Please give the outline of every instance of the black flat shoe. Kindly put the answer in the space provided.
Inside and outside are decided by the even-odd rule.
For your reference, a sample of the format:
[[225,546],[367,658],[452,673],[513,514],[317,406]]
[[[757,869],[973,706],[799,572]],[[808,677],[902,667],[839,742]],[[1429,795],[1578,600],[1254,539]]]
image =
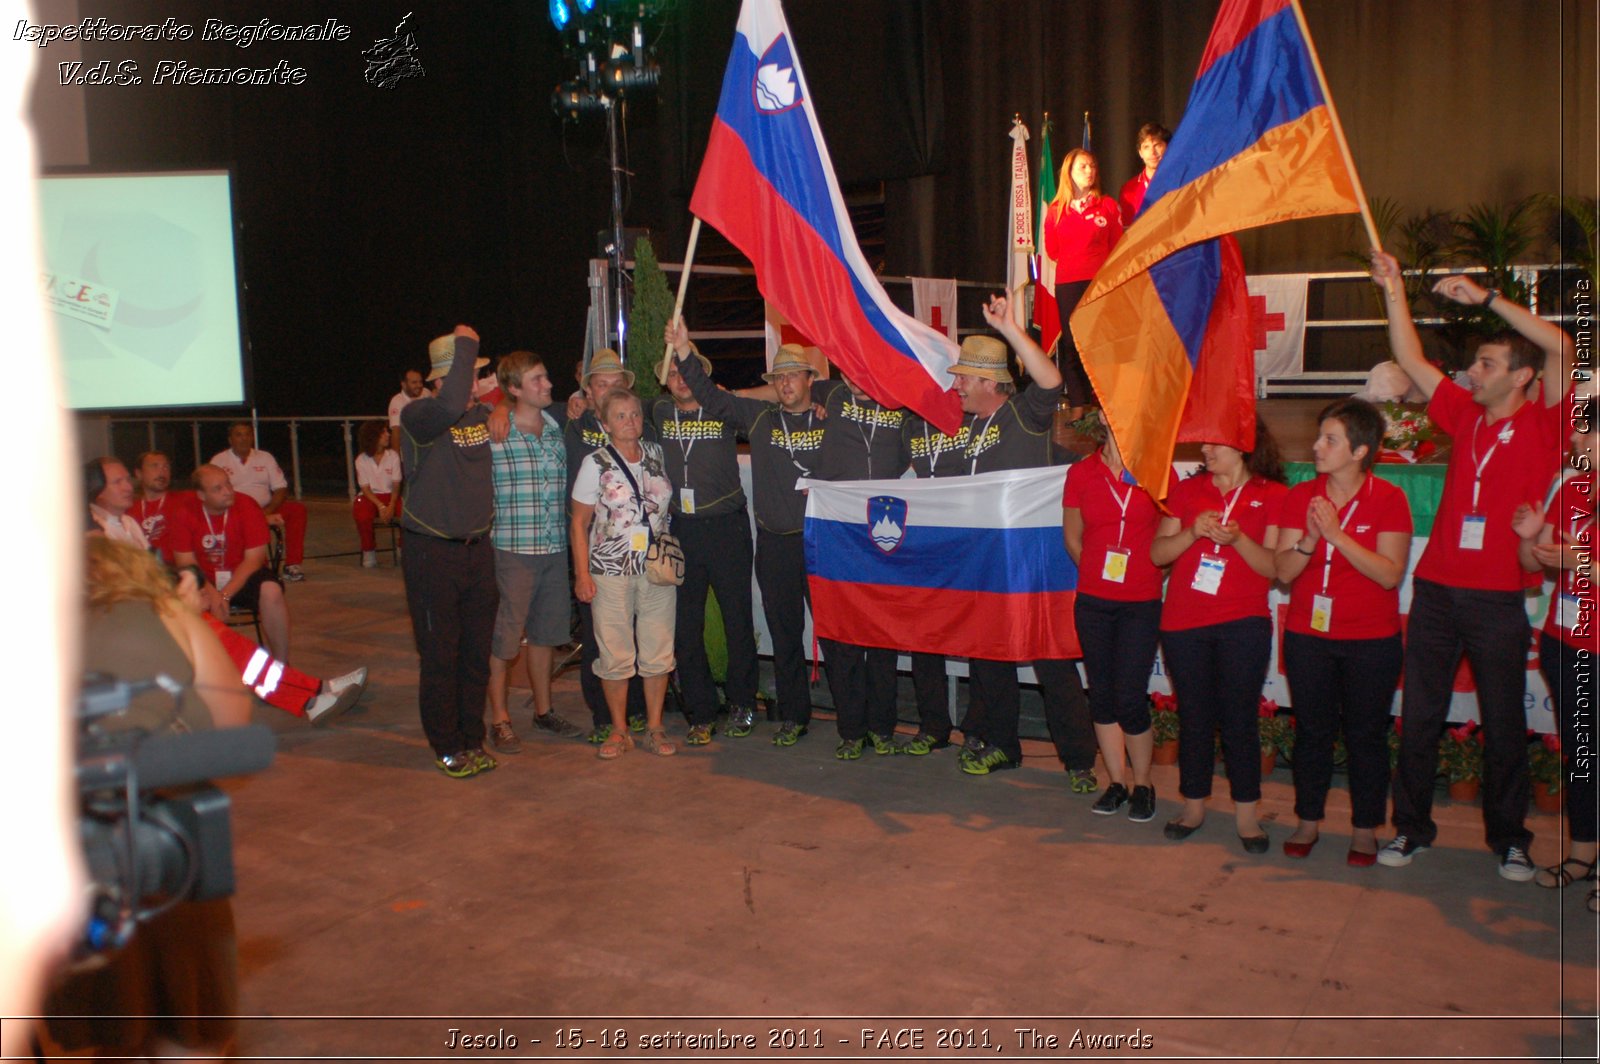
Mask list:
[[1265,854],[1269,848],[1269,840],[1267,834],[1259,834],[1250,837],[1238,836],[1242,846],[1247,853],[1256,854]]
[[1179,841],[1186,839],[1200,828],[1203,823],[1191,826],[1183,824],[1180,820],[1175,819],[1166,823],[1163,830],[1164,835],[1168,840]]

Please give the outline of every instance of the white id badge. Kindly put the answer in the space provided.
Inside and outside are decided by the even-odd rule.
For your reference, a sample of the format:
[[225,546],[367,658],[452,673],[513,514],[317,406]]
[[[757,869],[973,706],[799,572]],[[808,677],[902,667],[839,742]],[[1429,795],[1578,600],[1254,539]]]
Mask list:
[[232,578],[232,574],[231,570],[217,570],[215,573],[215,586],[219,592],[228,586]]
[[1568,630],[1575,630],[1578,624],[1580,601],[1578,596],[1568,593],[1561,593],[1557,598],[1555,620],[1558,627]]
[[1218,555],[1206,554],[1201,559],[1191,585],[1193,589],[1205,594],[1212,595],[1218,594],[1226,564],[1226,560]]
[[1486,523],[1486,517],[1479,515],[1468,515],[1463,518],[1459,547],[1464,550],[1483,550]]
[[1119,584],[1124,583],[1130,555],[1127,550],[1108,550],[1104,560],[1101,578],[1108,582]]
[[636,553],[647,551],[649,542],[648,530],[642,527],[635,527],[629,531],[630,543],[630,550]]
[[680,488],[679,499],[681,512],[685,514],[691,515],[695,513],[695,494],[694,489],[687,487]]
[[1332,597],[1325,595],[1313,595],[1310,623],[1312,630],[1321,633],[1326,633],[1330,631],[1333,602]]

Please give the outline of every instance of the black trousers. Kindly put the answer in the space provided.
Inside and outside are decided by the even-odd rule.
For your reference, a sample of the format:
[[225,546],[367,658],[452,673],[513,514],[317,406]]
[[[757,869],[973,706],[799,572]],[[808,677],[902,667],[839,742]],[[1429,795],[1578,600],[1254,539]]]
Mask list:
[[1594,653],[1570,646],[1542,632],[1540,638],[1540,665],[1552,697],[1552,710],[1558,721],[1564,760],[1564,787],[1570,839],[1575,842],[1597,842],[1597,799],[1595,755],[1596,739],[1594,704]]
[[747,512],[742,509],[735,513],[710,517],[673,517],[673,532],[681,541],[685,556],[685,577],[677,592],[675,642],[677,669],[690,724],[710,724],[715,718],[718,702],[704,643],[705,611],[708,588],[714,592],[722,618],[727,652],[726,699],[730,706],[754,707],[757,687],[757,657],[751,588],[753,553]]
[[1070,405],[1081,406],[1095,403],[1096,399],[1071,332],[1067,326],[1068,318],[1088,289],[1091,281],[1076,281],[1056,284],[1055,292],[1062,329],[1057,350],[1057,362],[1064,379],[1064,390]]
[[1284,636],[1283,655],[1295,722],[1294,765],[1295,813],[1302,820],[1324,820],[1326,796],[1331,784],[1335,741],[1342,730],[1347,748],[1353,828],[1375,829],[1384,825],[1389,781],[1388,732],[1392,702],[1401,671],[1403,651],[1401,635],[1370,639],[1332,639],[1288,631]]
[[943,655],[919,652],[911,654],[911,671],[918,714],[920,731],[940,741],[948,741],[952,730],[949,708],[949,687],[946,672],[946,660]]
[[840,739],[851,741],[865,738],[867,732],[886,737],[893,734],[896,723],[897,651],[863,647],[824,638],[821,642],[824,654],[824,664],[837,715],[837,728]]
[[419,655],[419,711],[424,732],[434,752],[441,756],[481,747],[486,734],[484,719],[493,631],[499,599],[492,543],[486,538],[469,545],[405,531],[402,561],[407,601]]
[[1484,750],[1483,807],[1487,845],[1497,853],[1511,845],[1527,850],[1533,837],[1524,824],[1530,791],[1526,743],[1525,668],[1530,632],[1522,593],[1457,589],[1425,580],[1414,580],[1404,659],[1401,748],[1394,784],[1393,822],[1397,832],[1430,845],[1438,832],[1431,816],[1441,734],[1448,717],[1454,677],[1463,652],[1470,663],[1477,691]]
[[[591,604],[579,601],[577,605],[579,618],[580,662],[580,687],[585,704],[589,708],[594,728],[611,727],[611,718],[605,699],[602,681],[594,672],[594,665],[598,658],[598,648],[594,633]],[[636,675],[628,680],[626,711],[628,717],[642,717],[647,714],[641,679]]]
[[[1039,685],[1047,728],[1061,763],[1069,770],[1092,769],[1097,750],[1087,703],[1075,661],[1050,659],[1032,662]],[[962,731],[979,735],[988,743],[999,748],[1018,764],[1022,760],[1018,730],[1020,711],[1020,689],[1016,663],[971,659],[969,663],[970,710]]]
[[1075,598],[1074,619],[1089,685],[1088,702],[1093,724],[1119,724],[1125,735],[1141,735],[1151,728],[1148,691],[1149,679],[1158,646],[1161,601],[1121,602],[1078,593]]
[[757,580],[762,594],[764,615],[773,645],[775,686],[779,720],[807,726],[812,713],[803,642],[805,614],[809,601],[809,590],[806,573],[803,536],[799,533],[783,535],[758,529],[755,564]]
[[1161,633],[1161,644],[1178,704],[1180,792],[1185,799],[1202,800],[1211,796],[1215,764],[1214,736],[1220,728],[1231,797],[1236,802],[1252,802],[1260,799],[1259,705],[1270,657],[1271,621],[1264,617],[1250,617],[1203,627]]

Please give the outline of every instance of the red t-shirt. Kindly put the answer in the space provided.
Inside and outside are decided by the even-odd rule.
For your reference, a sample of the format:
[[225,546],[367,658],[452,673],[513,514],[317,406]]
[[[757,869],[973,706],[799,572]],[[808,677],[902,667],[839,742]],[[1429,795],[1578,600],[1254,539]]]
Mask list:
[[[1163,573],[1150,561],[1150,548],[1162,514],[1145,490],[1114,477],[1098,451],[1068,468],[1063,495],[1063,508],[1078,508],[1083,518],[1083,545],[1079,565],[1077,591],[1112,601],[1134,602],[1160,599]],[[1107,553],[1113,549],[1127,552],[1126,567],[1121,583],[1105,577]]]
[[[1244,618],[1269,616],[1268,594],[1272,580],[1255,573],[1233,546],[1221,546],[1202,538],[1190,546],[1172,566],[1160,626],[1163,631],[1175,631],[1223,623]],[[1288,490],[1284,485],[1253,476],[1225,499],[1208,473],[1177,482],[1166,501],[1169,511],[1187,528],[1204,511],[1228,512],[1228,520],[1236,521],[1245,535],[1264,547],[1267,529],[1278,525],[1281,506]],[[1194,585],[1204,566],[1209,574],[1218,560],[1224,565],[1215,595],[1201,590]]]
[[1048,209],[1045,231],[1046,250],[1056,262],[1056,280],[1058,284],[1092,279],[1122,234],[1123,228],[1119,206],[1110,196],[1103,196],[1091,202],[1082,212],[1072,210],[1070,206]]
[[1130,225],[1142,204],[1149,186],[1149,179],[1143,169],[1136,176],[1123,185],[1119,197],[1122,224],[1125,228]]
[[180,519],[180,515],[199,506],[198,500],[192,491],[177,490],[166,492],[158,503],[142,498],[136,499],[128,513],[139,522],[149,544],[170,565],[173,560],[172,550],[167,535]]
[[269,539],[268,525],[260,506],[247,496],[236,492],[233,504],[224,515],[211,515],[199,504],[185,510],[181,519],[171,521],[167,538],[172,553],[189,552],[194,553],[199,567],[214,586],[218,570],[233,571],[241,566],[246,550],[267,546]]
[[[1512,514],[1520,503],[1539,505],[1566,449],[1567,421],[1565,403],[1546,406],[1540,398],[1523,404],[1515,413],[1491,425],[1484,408],[1473,401],[1468,390],[1447,380],[1439,384],[1427,408],[1435,424],[1452,437],[1452,447],[1442,496],[1429,541],[1414,571],[1414,577],[1457,588],[1497,591],[1519,591],[1538,582],[1538,575],[1527,573],[1517,561],[1518,536],[1512,527]],[[1462,548],[1464,520],[1472,515],[1483,517],[1481,549]],[[1474,480],[1480,481],[1477,509],[1473,507]],[[1481,463],[1481,479],[1474,476]]]
[[[1305,569],[1290,586],[1290,600],[1286,626],[1288,631],[1334,639],[1374,639],[1396,635],[1400,630],[1398,586],[1387,590],[1358,571],[1341,551],[1333,550],[1329,561],[1327,541],[1319,541]],[[1414,528],[1405,492],[1386,480],[1370,474],[1353,499],[1337,512],[1345,531],[1360,547],[1376,552],[1380,533],[1401,533],[1410,537]],[[1326,475],[1291,487],[1280,512],[1279,529],[1307,530],[1310,500],[1326,496]],[[1327,631],[1318,632],[1311,625],[1314,597],[1325,594],[1333,600]]]
[[[1600,654],[1600,643],[1596,627],[1596,593],[1591,571],[1586,579],[1580,579],[1580,570],[1568,569],[1561,572],[1555,587],[1543,631],[1574,648],[1587,649],[1593,654]],[[1596,501],[1594,495],[1594,477],[1591,471],[1571,477],[1560,486],[1551,505],[1546,511],[1546,524],[1578,544],[1592,549],[1595,536]],[[1562,542],[1559,533],[1554,542]]]

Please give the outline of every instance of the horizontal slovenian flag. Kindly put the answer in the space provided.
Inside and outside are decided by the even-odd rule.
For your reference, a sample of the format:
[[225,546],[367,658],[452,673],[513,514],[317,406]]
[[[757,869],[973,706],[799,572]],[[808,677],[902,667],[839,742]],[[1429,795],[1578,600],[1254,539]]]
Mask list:
[[959,352],[953,340],[895,307],[868,265],[853,230],[780,4],[775,0],[744,0],[709,142],[689,209],[721,232],[754,264],[759,291],[866,392],[888,407],[909,407],[948,434],[959,430],[962,416],[949,371]]
[[[1134,221],[1101,268],[1069,324],[1128,465],[1143,486],[1163,498],[1173,445],[1179,438],[1253,446],[1253,355],[1241,260],[1217,239],[1240,230],[1291,219],[1359,211],[1358,181],[1345,156],[1333,109],[1324,94],[1313,53],[1293,0],[1224,0],[1208,40],[1187,108]],[[1208,416],[1209,423],[1180,428],[1186,409]],[[1201,361],[1212,354],[1227,362],[1204,370],[1207,391],[1201,391]],[[1236,438],[1211,435],[1231,426],[1242,434]]]
[[834,482],[802,480],[798,486],[809,489],[804,534],[814,628],[817,636],[854,644],[1004,661],[1081,657],[1072,617],[1078,570],[1066,552],[1061,532],[1061,498],[1066,468],[1046,467],[945,478]]

